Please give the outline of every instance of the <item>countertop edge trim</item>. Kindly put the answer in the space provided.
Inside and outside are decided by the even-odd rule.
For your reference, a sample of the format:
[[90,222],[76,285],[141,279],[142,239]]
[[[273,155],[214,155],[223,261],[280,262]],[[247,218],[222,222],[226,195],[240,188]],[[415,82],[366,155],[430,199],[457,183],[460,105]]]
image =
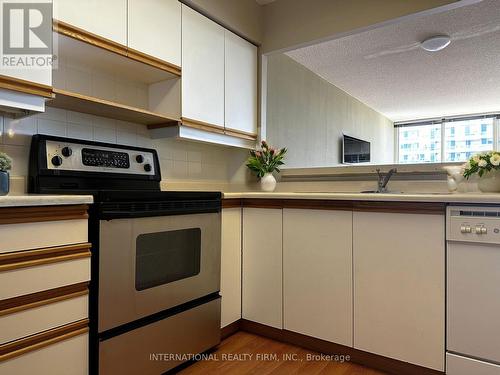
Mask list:
[[281,209],[285,208],[298,209],[337,210],[351,211],[399,213],[430,214],[445,214],[446,203],[442,202],[381,201],[366,201],[346,200],[324,199],[284,199],[262,198],[225,198],[222,202],[222,208],[232,208],[236,207],[251,208]]

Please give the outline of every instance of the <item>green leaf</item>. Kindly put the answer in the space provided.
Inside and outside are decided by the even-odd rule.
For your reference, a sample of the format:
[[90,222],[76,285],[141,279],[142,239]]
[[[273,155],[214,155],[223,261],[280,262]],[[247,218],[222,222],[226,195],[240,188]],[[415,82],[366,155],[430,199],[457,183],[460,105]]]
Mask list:
[[271,173],[275,171],[280,172],[279,166],[284,165],[283,158],[288,149],[284,148],[277,150],[273,148],[263,140],[261,143],[262,150],[250,150],[250,157],[247,159],[246,166],[259,177],[263,177],[265,173]]

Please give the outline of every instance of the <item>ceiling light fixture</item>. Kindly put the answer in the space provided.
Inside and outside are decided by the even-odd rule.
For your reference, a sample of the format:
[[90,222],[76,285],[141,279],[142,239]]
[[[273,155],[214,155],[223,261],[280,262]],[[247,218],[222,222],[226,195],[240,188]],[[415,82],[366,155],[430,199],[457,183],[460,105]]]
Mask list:
[[437,35],[439,36],[435,36],[428,38],[421,42],[420,46],[423,49],[430,52],[434,52],[442,50],[448,46],[451,42],[451,38],[449,36],[445,35]]

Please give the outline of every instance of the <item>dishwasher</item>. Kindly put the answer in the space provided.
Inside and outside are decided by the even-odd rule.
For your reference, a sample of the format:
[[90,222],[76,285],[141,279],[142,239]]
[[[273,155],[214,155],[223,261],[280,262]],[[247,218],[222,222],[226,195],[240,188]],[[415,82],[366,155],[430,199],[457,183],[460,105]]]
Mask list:
[[500,206],[448,206],[447,212],[447,334],[446,373],[450,375],[500,375]]

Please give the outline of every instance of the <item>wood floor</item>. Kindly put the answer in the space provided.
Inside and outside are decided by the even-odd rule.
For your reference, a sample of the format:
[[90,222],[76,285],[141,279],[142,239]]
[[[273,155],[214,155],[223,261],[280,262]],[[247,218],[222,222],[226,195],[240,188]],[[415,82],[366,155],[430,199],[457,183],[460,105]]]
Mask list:
[[223,341],[212,355],[212,359],[200,361],[181,371],[181,375],[213,374],[218,375],[232,374],[241,375],[245,374],[266,375],[286,375],[291,374],[320,375],[334,374],[343,375],[383,375],[384,373],[345,361],[342,363],[324,358],[316,361],[307,355],[320,355],[314,352],[245,332],[240,331]]

